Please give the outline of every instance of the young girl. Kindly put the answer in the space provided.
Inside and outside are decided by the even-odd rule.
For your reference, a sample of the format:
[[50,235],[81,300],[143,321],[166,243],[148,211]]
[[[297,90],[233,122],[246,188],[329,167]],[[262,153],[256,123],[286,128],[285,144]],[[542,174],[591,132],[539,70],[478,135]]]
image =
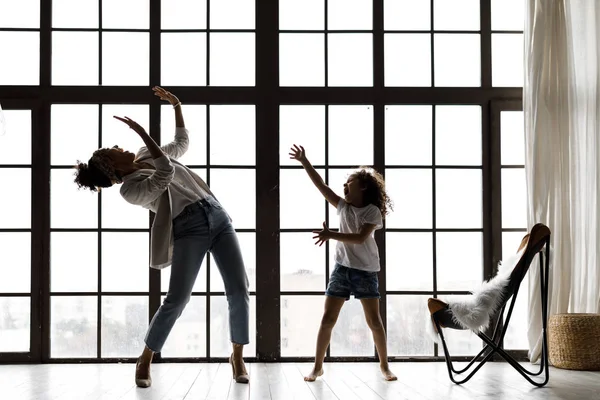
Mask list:
[[[175,111],[176,128],[174,140],[160,148],[141,126],[129,118],[115,117],[136,132],[145,144],[136,155],[117,147],[96,150],[87,163],[78,163],[75,183],[92,191],[122,183],[120,193],[125,200],[153,211],[155,216],[151,231],[150,267],[160,269],[172,265],[168,293],[162,305],[152,319],[145,338],[146,345],[136,364],[135,383],[140,387],[149,387],[151,383],[150,366],[154,353],[160,352],[172,328],[188,302],[201,265],[207,251],[211,251],[223,279],[229,307],[229,320],[233,352],[229,359],[233,372],[233,378],[239,383],[248,383],[249,379],[242,358],[244,345],[249,343],[249,304],[248,281],[237,236],[228,214],[214,196],[207,184],[187,167],[177,161],[187,150],[189,143],[188,132],[185,128],[180,101],[171,93],[159,87],[154,87],[155,94],[172,105]],[[127,243],[123,243],[123,249],[127,250]]]
[[344,199],[337,195],[328,187],[307,159],[303,146],[294,145],[291,149],[290,158],[298,160],[302,165],[315,185],[330,204],[336,207],[340,222],[340,232],[330,231],[324,222],[322,231],[314,231],[319,246],[329,239],[336,240],[335,266],[330,278],[326,293],[325,308],[317,338],[315,365],[310,374],[305,377],[305,381],[314,381],[323,374],[323,362],[331,337],[332,331],[344,302],[350,298],[350,294],[361,301],[368,326],[371,330],[380,361],[380,368],[385,379],[389,381],[398,379],[390,370],[387,359],[386,336],[379,310],[378,272],[380,268],[378,250],[374,237],[374,231],[383,227],[382,219],[391,207],[391,202],[385,190],[383,178],[380,174],[369,168],[361,168],[349,177],[344,186]]

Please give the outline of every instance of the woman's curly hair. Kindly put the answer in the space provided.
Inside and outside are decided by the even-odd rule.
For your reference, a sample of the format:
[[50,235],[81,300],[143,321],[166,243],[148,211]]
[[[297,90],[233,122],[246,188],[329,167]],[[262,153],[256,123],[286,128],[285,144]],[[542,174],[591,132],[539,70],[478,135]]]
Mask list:
[[76,167],[76,170],[74,182],[78,185],[79,189],[83,188],[88,189],[93,192],[98,192],[102,188],[106,188],[112,186],[113,182],[99,169],[95,166],[93,162],[84,163],[79,160]]
[[374,205],[378,207],[384,219],[389,212],[393,210],[393,202],[386,192],[384,179],[381,174],[371,167],[361,166],[353,175],[359,180],[361,186],[365,188],[364,193],[364,199],[365,203]]

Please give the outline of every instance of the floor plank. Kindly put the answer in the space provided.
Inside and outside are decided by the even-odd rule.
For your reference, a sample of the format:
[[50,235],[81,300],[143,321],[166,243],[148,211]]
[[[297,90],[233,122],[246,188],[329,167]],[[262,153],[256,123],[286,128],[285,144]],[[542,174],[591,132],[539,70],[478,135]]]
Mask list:
[[[135,364],[54,364],[32,365],[0,365],[0,399],[15,400],[206,400],[435,400],[499,399],[534,400],[540,399],[559,400],[579,400],[600,399],[600,372],[574,371],[550,368],[550,381],[545,388],[534,388],[508,364],[501,362],[489,362],[469,381],[462,385],[452,384],[448,377],[445,362],[398,363],[390,364],[399,379],[395,382],[384,382],[377,363],[325,363],[325,374],[315,382],[306,383],[302,378],[313,366],[309,363],[247,363],[251,384],[238,384],[233,381],[230,364],[206,363],[156,364],[152,366],[153,386],[146,389],[137,388],[134,382]],[[537,367],[524,362],[525,367],[533,370]]]
[[221,367],[221,364],[213,363],[207,364],[202,364],[202,368],[199,374],[196,379],[192,384],[187,393],[182,399],[189,400],[195,400],[206,399],[212,387],[213,382],[216,375],[218,371]]

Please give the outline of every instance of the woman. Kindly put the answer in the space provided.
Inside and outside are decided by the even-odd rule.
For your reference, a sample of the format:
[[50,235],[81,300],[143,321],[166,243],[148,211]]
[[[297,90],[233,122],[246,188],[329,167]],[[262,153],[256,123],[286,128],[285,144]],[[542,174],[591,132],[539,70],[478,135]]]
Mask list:
[[190,298],[193,286],[207,251],[211,251],[222,276],[229,306],[229,320],[233,352],[229,359],[233,372],[233,378],[239,383],[248,383],[249,379],[243,360],[243,346],[249,343],[249,306],[248,281],[238,240],[229,216],[217,200],[205,182],[188,168],[177,161],[188,149],[188,132],[185,128],[180,102],[176,96],[160,87],[153,87],[154,94],[173,105],[176,120],[175,139],[160,148],[141,126],[129,118],[114,117],[126,124],[138,134],[145,144],[135,155],[116,146],[110,149],[100,149],[95,151],[87,164],[78,162],[75,182],[80,186],[95,191],[121,183],[120,193],[125,200],[153,211],[155,216],[151,231],[150,267],[160,269],[172,265],[172,269],[167,296],[150,323],[145,339],[146,346],[137,361],[135,379],[138,387],[149,387],[151,383],[150,366],[154,353],[160,352],[175,322],[183,311]]

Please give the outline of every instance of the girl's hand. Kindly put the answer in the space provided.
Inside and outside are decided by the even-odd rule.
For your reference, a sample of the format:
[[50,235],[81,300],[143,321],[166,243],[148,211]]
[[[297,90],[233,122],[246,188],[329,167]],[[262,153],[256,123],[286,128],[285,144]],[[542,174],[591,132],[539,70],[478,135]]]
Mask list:
[[180,103],[179,99],[174,95],[170,92],[161,87],[157,86],[156,86],[151,89],[153,90],[155,95],[159,97],[162,100],[168,101],[172,106],[174,106]]
[[316,235],[312,238],[317,240],[315,244],[320,246],[328,240],[331,239],[331,232],[328,228],[325,222],[323,222],[323,229],[321,230],[316,230],[312,232]]
[[147,135],[147,134],[144,128],[136,122],[131,119],[128,117],[121,118],[123,117],[112,116],[116,119],[125,123],[126,124],[133,130],[141,136],[143,135]]
[[304,149],[302,146],[298,146],[294,144],[290,151],[289,156],[290,154],[290,159],[294,159],[299,161],[302,163],[306,161],[306,154]]

